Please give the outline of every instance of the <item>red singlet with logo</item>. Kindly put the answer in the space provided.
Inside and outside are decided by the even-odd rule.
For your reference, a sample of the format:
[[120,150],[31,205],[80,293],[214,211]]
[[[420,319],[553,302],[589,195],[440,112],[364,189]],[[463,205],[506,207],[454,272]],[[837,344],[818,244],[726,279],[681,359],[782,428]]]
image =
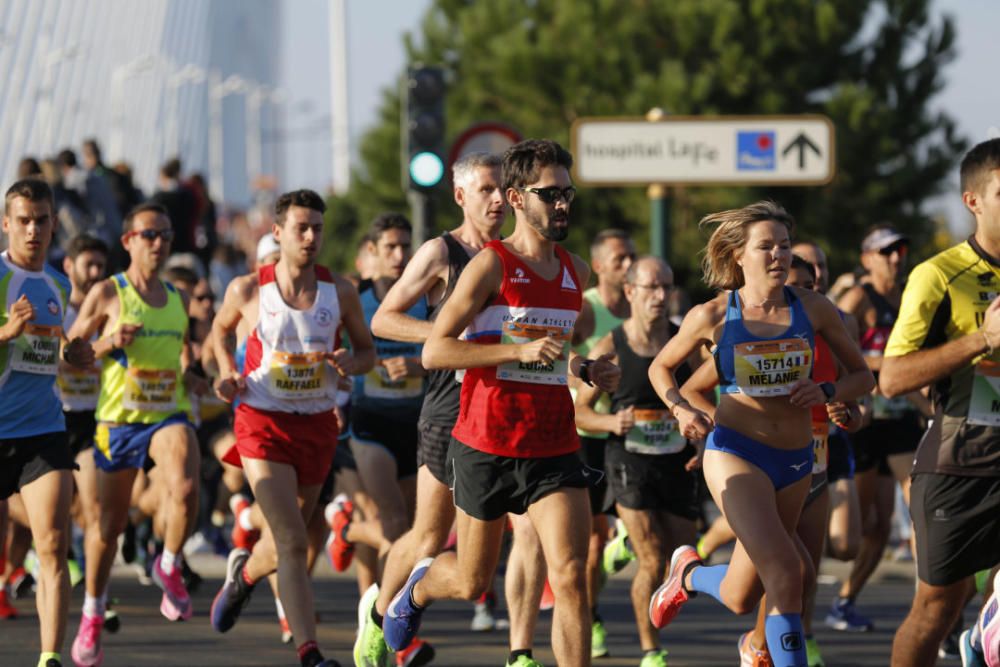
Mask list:
[[498,456],[524,458],[542,458],[567,454],[580,448],[575,428],[573,403],[567,385],[568,363],[572,333],[582,302],[581,287],[569,253],[557,245],[555,251],[561,266],[553,280],[544,280],[497,240],[484,246],[499,256],[504,271],[498,296],[473,320],[463,335],[466,340],[484,344],[529,342],[544,336],[552,336],[563,342],[563,353],[551,364],[512,362],[497,366],[467,369],[462,384],[459,415],[452,435],[468,447]]

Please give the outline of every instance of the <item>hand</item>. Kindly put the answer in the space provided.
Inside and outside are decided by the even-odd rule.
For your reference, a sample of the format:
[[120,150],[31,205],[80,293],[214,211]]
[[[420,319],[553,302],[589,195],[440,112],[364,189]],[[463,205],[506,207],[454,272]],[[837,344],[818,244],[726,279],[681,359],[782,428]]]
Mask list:
[[87,341],[79,337],[76,337],[65,345],[63,352],[63,359],[69,364],[81,368],[93,367],[95,356],[92,345]]
[[844,427],[851,421],[853,416],[847,404],[842,402],[828,403],[826,407],[829,419],[839,426]]
[[1000,350],[1000,296],[991,302],[984,315],[983,323],[980,330],[986,337],[990,346]]
[[546,336],[528,343],[518,344],[517,353],[518,361],[525,363],[539,363],[550,364],[562,356],[563,348],[563,342],[551,336]]
[[232,403],[237,397],[246,391],[246,382],[244,377],[234,374],[234,376],[229,378],[218,378],[214,384],[215,394],[222,400],[228,403]]
[[205,396],[212,390],[207,379],[203,376],[195,372],[190,368],[184,370],[183,380],[188,394],[192,394],[200,396]]
[[326,352],[325,357],[342,378],[354,374],[355,360],[351,351],[345,348],[339,348],[331,352]]
[[810,408],[814,406],[822,405],[826,403],[826,395],[817,383],[810,379],[805,378],[799,380],[793,385],[789,394],[789,401],[794,406],[802,408]]
[[125,348],[131,344],[134,340],[136,333],[142,328],[143,324],[128,324],[122,323],[115,331],[111,337],[112,350]]
[[635,424],[634,407],[631,406],[619,411],[612,415],[616,420],[615,426],[611,431],[617,435],[623,436],[631,430]]
[[685,470],[688,472],[692,472],[703,467],[704,446],[698,446],[696,454],[691,457],[685,464]]
[[3,327],[3,339],[10,340],[16,338],[22,334],[28,322],[35,318],[35,309],[25,295],[22,294],[10,307],[8,313],[8,321]]
[[589,374],[591,382],[597,387],[603,391],[610,394],[614,392],[618,387],[621,377],[621,369],[609,360],[614,357],[614,353],[607,353],[595,359],[589,368]]
[[422,377],[425,371],[416,358],[400,356],[381,360],[382,365],[384,366],[390,380],[397,381],[407,377]]
[[678,423],[678,430],[683,436],[689,440],[699,440],[705,438],[714,428],[714,423],[705,413],[685,402],[675,405],[673,409],[673,414]]

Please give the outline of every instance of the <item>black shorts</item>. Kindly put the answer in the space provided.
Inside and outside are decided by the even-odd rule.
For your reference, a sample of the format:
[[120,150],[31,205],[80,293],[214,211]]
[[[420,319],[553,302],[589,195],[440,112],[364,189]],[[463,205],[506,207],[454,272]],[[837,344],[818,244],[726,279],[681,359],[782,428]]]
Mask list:
[[74,458],[80,453],[93,445],[96,426],[95,412],[91,410],[81,411],[64,411],[68,444]]
[[615,502],[629,509],[640,510],[665,511],[683,518],[694,520],[700,516],[697,500],[697,475],[685,470],[685,465],[695,453],[694,448],[689,446],[677,454],[649,455],[628,452],[620,442],[608,441],[605,461],[609,484]]
[[426,466],[433,476],[443,484],[448,485],[447,466],[448,450],[451,439],[451,433],[454,427],[454,423],[445,423],[419,419],[417,428],[418,432],[417,463],[422,466]]
[[827,471],[827,477],[830,484],[843,479],[853,479],[855,472],[855,463],[854,452],[848,435],[840,429],[836,429],[828,437],[828,449],[829,455]]
[[332,465],[332,471],[337,472],[344,470],[357,470],[357,465],[350,446],[350,439],[349,434],[344,433],[338,439]]
[[918,575],[921,580],[934,586],[945,586],[956,582],[981,570],[990,569],[1000,561],[1000,477],[966,477],[933,473],[919,473],[912,476],[910,512],[914,528]]
[[898,420],[875,420],[871,425],[852,435],[851,439],[853,443],[857,474],[877,468],[879,474],[889,476],[893,473],[888,464],[888,458],[895,455],[915,452],[923,433],[918,414],[914,412]]
[[807,507],[818,499],[828,487],[829,480],[827,470],[818,474],[813,473],[810,483],[810,487],[802,507]]
[[[596,438],[580,435],[581,448],[579,452],[584,463],[589,467],[597,471],[607,472],[605,465],[605,453],[609,440],[605,438]],[[610,498],[608,480],[606,474],[600,481],[589,488],[591,515],[595,516],[607,512],[613,503],[613,498]]]
[[586,467],[577,453],[544,458],[517,458],[494,455],[474,449],[452,438],[448,451],[447,468],[449,475],[448,483],[453,492],[456,506],[471,517],[484,521],[490,521],[503,517],[506,513],[524,514],[530,506],[545,496],[563,487],[586,488],[597,482],[602,473]]
[[78,469],[69,446],[66,431],[59,431],[29,437],[0,440],[0,500],[5,499],[18,492],[25,486],[53,470],[73,470]]
[[413,415],[394,416],[376,413],[362,408],[354,407],[351,413],[351,423],[350,427],[352,443],[362,446],[379,446],[389,452],[397,463],[397,479],[403,479],[414,476],[417,470],[417,417]]
[[233,427],[232,418],[232,414],[225,413],[207,421],[202,421],[195,431],[202,455],[206,458],[211,459],[215,458],[213,448],[215,442],[227,432],[232,432]]

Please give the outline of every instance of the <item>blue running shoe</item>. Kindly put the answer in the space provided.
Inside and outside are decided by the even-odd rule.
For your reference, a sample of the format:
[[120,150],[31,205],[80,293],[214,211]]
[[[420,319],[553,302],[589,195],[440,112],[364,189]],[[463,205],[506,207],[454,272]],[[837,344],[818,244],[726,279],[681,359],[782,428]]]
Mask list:
[[853,600],[838,597],[833,600],[830,611],[825,620],[826,625],[835,630],[846,632],[871,632],[874,626],[872,621],[856,611]]
[[243,569],[251,553],[244,549],[234,549],[228,556],[225,582],[213,600],[210,613],[212,627],[217,631],[223,633],[231,629],[235,624],[244,608],[249,601],[254,587],[247,585],[242,578]]
[[971,642],[971,637],[972,631],[967,629],[960,635],[959,646],[959,651],[963,667],[987,667],[987,664],[981,651],[975,648]]
[[396,652],[406,648],[417,634],[424,609],[414,606],[412,599],[412,591],[417,582],[425,576],[434,558],[426,558],[416,564],[405,584],[391,601],[386,611],[383,622],[384,637],[387,645]]

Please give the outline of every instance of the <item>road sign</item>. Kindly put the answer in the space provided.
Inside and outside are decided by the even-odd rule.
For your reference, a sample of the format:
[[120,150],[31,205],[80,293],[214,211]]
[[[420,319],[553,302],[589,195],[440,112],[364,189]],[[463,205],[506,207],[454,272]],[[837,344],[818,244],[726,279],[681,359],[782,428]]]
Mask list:
[[664,184],[795,185],[821,185],[831,182],[835,172],[834,126],[828,118],[818,115],[791,116],[666,116],[654,123],[639,117],[581,118],[574,122],[571,132],[571,145],[574,156],[574,178],[580,185],[608,186]]
[[483,122],[472,125],[459,135],[452,144],[448,157],[448,163],[449,167],[462,156],[471,152],[487,152],[502,155],[506,149],[522,140],[521,134],[509,126],[501,123],[491,122]]

